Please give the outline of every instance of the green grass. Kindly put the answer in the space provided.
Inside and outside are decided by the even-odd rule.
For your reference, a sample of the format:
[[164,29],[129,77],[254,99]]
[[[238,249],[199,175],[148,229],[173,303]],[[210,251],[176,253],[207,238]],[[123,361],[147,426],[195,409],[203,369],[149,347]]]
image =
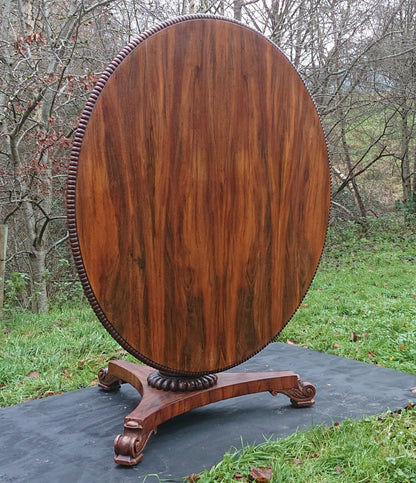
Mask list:
[[0,406],[6,406],[58,393],[82,388],[97,384],[97,373],[100,368],[106,366],[109,359],[127,357],[125,353],[97,321],[91,309],[85,307],[81,309],[65,307],[67,308],[52,311],[45,315],[36,315],[26,312],[18,312],[13,316],[2,321],[0,333]]
[[404,228],[395,232],[383,232],[382,226],[373,228],[374,232],[369,234],[366,238],[359,238],[344,233],[330,232],[326,250],[319,269],[307,295],[298,311],[280,335],[278,340],[283,341],[289,340],[299,345],[305,345],[314,350],[330,353],[388,367],[406,372],[416,373],[416,347],[414,343],[416,339],[416,248],[413,231]]
[[[416,258],[415,229],[392,218],[372,222],[367,235],[359,234],[355,225],[345,224],[340,228],[330,230],[322,262],[308,293],[298,311],[277,339],[313,349],[416,374]],[[216,467],[200,475],[200,482],[224,482],[237,481],[233,475],[239,475],[239,481],[248,481],[250,467],[269,467],[273,472],[272,482],[416,482],[416,409],[410,408],[398,414],[390,413],[357,421],[347,420],[330,428],[316,427],[276,441],[268,441],[258,447],[244,447],[240,450],[228,453]],[[41,316],[19,311],[0,322],[0,405],[4,406],[97,384],[97,371],[113,358],[134,359],[120,348],[96,319],[91,309],[84,307],[65,307]]]
[[[414,228],[398,223],[397,219],[373,221],[366,236],[360,235],[355,226],[347,224],[340,228],[330,230],[323,258],[315,278],[300,308],[277,339],[283,342],[287,341],[316,350],[416,374],[416,249]],[[201,483],[240,481],[249,481],[250,467],[269,467],[273,472],[272,482],[349,482],[416,482],[416,409],[409,406],[408,410],[357,420],[347,420],[328,428],[317,426],[276,441],[270,440],[259,446],[247,447],[227,453],[218,465],[200,475]]]
[[227,482],[236,481],[235,475],[239,475],[239,481],[249,481],[250,467],[269,467],[273,473],[271,481],[288,483],[329,482],[351,483],[366,482],[396,482],[400,483],[416,482],[416,410],[411,408],[400,413],[389,412],[381,416],[367,417],[357,421],[348,420],[331,427],[316,426],[310,429],[296,433],[286,438],[275,441],[270,440],[256,447],[244,447],[238,451],[227,453],[222,461],[212,469],[201,474],[199,479],[201,483]]

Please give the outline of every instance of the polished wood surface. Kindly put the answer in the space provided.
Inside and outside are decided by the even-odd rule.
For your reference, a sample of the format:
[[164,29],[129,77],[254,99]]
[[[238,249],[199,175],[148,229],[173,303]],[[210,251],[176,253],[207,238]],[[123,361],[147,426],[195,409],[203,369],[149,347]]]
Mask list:
[[189,376],[220,371],[244,361],[268,344],[285,326],[301,302],[316,272],[324,242],[329,210],[330,182],[326,144],[316,108],[297,72],[276,47],[263,36],[234,22],[209,18],[200,18],[179,22],[156,31],[132,49],[99,86],[83,116],[73,169],[75,182],[69,185],[70,196],[74,195],[74,214],[69,210],[72,241],[84,287],[99,318],[114,337],[133,355],[155,368]]

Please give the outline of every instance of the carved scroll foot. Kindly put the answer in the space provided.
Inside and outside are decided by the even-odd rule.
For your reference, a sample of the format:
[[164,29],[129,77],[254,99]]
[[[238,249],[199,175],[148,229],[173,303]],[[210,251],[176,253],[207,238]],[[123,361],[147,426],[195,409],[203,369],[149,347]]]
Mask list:
[[124,425],[124,434],[116,436],[114,443],[114,448],[115,454],[114,461],[118,464],[128,466],[133,466],[140,462],[143,457],[143,452],[151,436],[156,433],[156,428],[151,428],[146,431],[140,423],[136,421],[126,421]]
[[119,390],[122,382],[119,378],[113,375],[108,373],[108,368],[104,368],[99,371],[98,376],[99,382],[98,387],[103,390],[107,392],[111,392]]
[[278,391],[288,396],[293,407],[307,407],[311,406],[315,404],[314,397],[316,393],[316,388],[309,382],[298,379],[298,384],[291,388],[284,390]]

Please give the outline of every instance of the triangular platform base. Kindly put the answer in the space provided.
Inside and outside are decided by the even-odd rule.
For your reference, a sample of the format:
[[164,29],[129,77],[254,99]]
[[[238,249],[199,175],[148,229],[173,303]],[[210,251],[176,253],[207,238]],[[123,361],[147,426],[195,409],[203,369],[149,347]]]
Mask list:
[[121,383],[129,383],[140,393],[141,399],[139,405],[124,419],[124,434],[116,437],[114,441],[115,457],[115,462],[121,465],[133,466],[140,462],[143,457],[143,452],[151,436],[156,433],[158,425],[170,419],[193,409],[218,401],[253,393],[268,392],[275,396],[279,393],[286,394],[290,399],[293,406],[301,407],[314,405],[315,387],[306,381],[301,381],[298,375],[291,371],[287,371],[256,373],[238,373],[230,372],[217,374],[217,383],[211,387],[205,389],[182,392],[167,391],[150,387],[147,382],[148,376],[154,372],[154,368],[125,361],[113,361],[108,364],[108,369],[101,370],[99,374],[99,387],[106,391],[114,391],[119,389]]
[[132,385],[141,395],[140,403],[124,420],[124,434],[120,434],[114,439],[115,462],[121,465],[133,466],[140,462],[143,457],[143,452],[151,436],[156,433],[158,425],[165,421],[193,409],[215,402],[234,397],[261,392],[269,392],[274,396],[281,393],[289,397],[292,405],[299,407],[313,405],[316,391],[313,385],[305,381],[301,381],[298,375],[291,371],[242,373],[229,372],[217,374],[217,383],[213,386],[206,389],[184,392],[175,392],[158,389],[149,386],[146,381],[150,374],[154,372],[153,368],[147,366],[124,361],[113,361],[108,364],[108,369],[102,369],[99,374],[99,387],[105,391],[115,391],[119,389],[121,384],[126,382]]

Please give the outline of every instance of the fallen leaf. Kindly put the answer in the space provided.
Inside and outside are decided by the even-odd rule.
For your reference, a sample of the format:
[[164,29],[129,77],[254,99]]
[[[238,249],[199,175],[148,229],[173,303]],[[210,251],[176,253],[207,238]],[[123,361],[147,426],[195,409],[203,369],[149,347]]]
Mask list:
[[200,480],[200,476],[197,474],[195,473],[191,473],[193,474],[189,475],[186,481],[188,483],[192,483],[197,481]]
[[416,387],[413,387],[409,390],[413,393],[416,393]]
[[26,376],[30,378],[36,379],[36,378],[40,377],[40,373],[37,371],[32,371],[30,372],[26,375]]
[[244,483],[248,483],[248,481],[247,477],[239,473],[235,473],[233,476],[233,479],[237,481],[240,481]]
[[401,350],[406,350],[406,346],[402,345],[400,345],[399,348]]
[[353,342],[357,342],[358,338],[357,334],[355,332],[351,332],[350,337],[350,341]]
[[336,349],[340,348],[340,344],[336,343],[334,343],[333,346],[334,349]]
[[302,463],[302,459],[295,458],[293,462],[295,465],[300,465]]
[[43,396],[46,397],[47,397],[51,396],[55,394],[55,391],[49,390],[45,392]]
[[249,477],[253,480],[257,482],[270,482],[273,475],[273,471],[270,468],[266,467],[251,467],[249,474]]
[[341,466],[337,466],[335,469],[336,473],[339,474],[343,472],[344,472],[344,468]]
[[286,343],[289,345],[296,346],[297,346],[299,345],[293,342],[288,339],[287,339]]

